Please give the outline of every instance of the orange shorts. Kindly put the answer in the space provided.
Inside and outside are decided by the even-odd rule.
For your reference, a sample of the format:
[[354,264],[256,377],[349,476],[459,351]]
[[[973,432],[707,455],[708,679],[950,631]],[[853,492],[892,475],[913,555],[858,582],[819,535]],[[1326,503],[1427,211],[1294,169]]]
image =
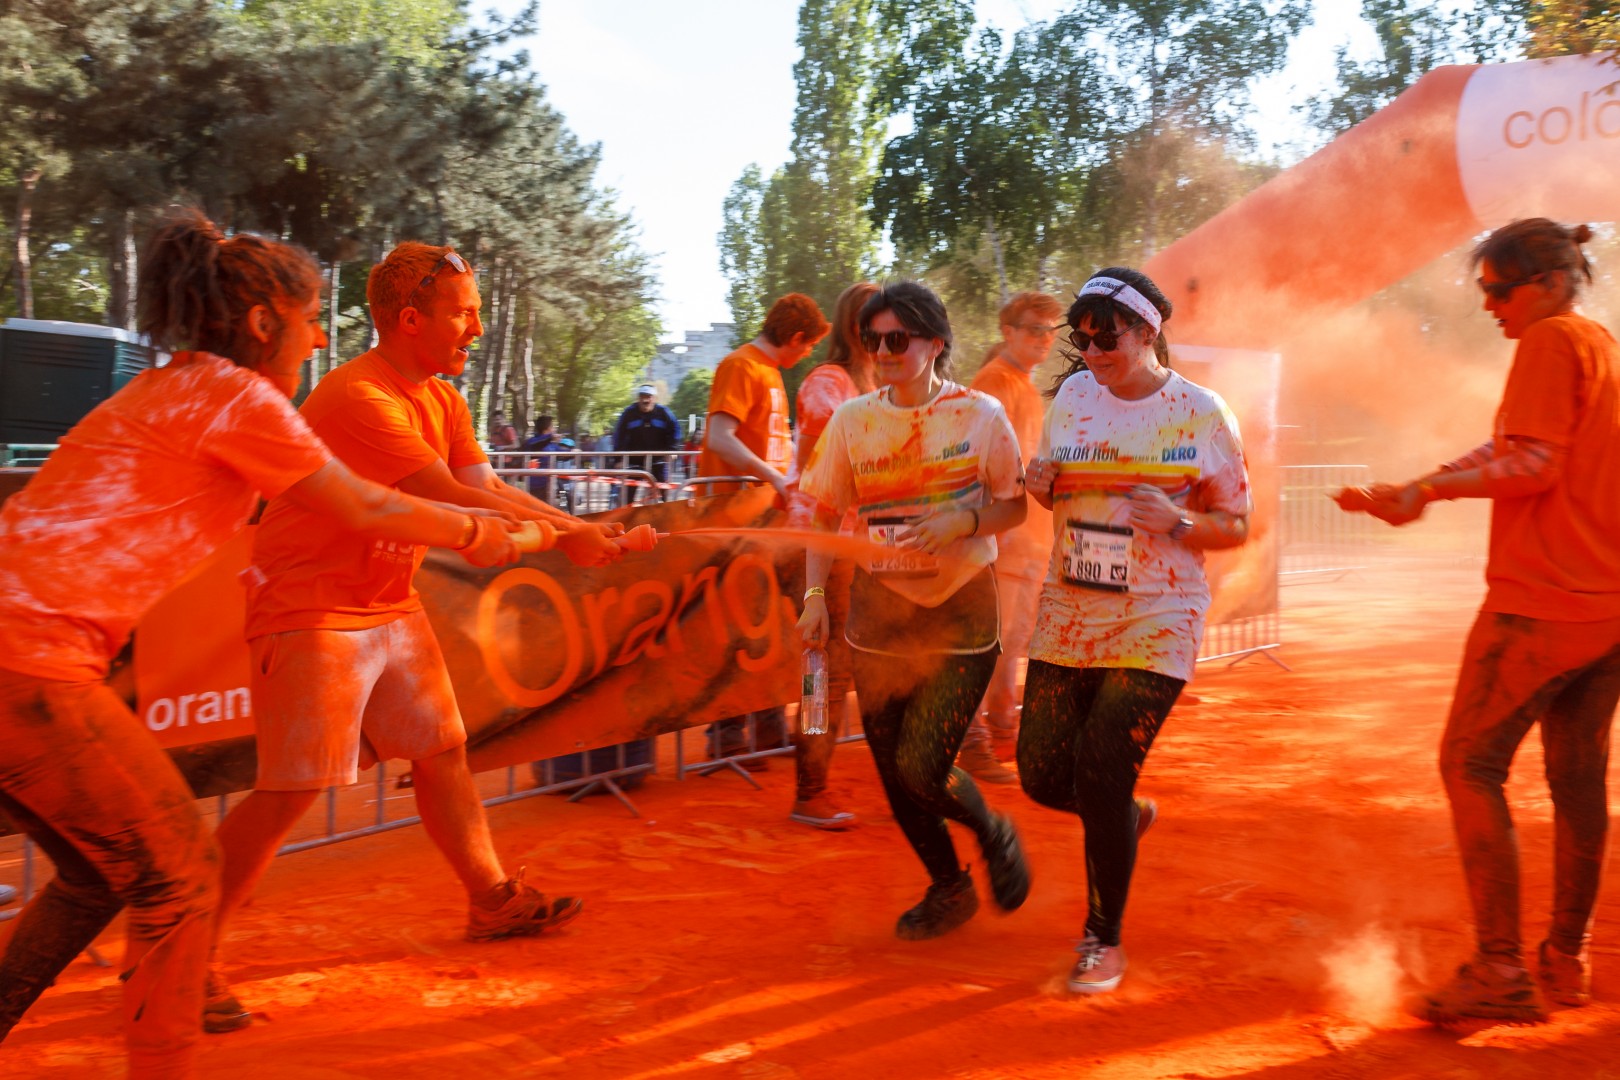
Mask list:
[[293,630],[264,635],[251,640],[252,692],[258,759],[256,790],[301,791],[355,783],[360,766],[388,759],[422,760],[465,743],[465,732],[442,655],[426,614],[419,611],[366,630]]

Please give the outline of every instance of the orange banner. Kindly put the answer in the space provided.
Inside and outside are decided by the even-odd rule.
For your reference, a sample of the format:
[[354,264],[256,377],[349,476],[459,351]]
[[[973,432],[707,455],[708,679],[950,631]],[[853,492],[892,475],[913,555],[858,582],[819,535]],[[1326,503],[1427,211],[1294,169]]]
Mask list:
[[[586,570],[553,553],[531,555],[515,566],[481,571],[448,552],[431,551],[416,581],[447,661],[468,734],[471,764],[481,770],[627,741],[790,701],[797,685],[799,653],[794,625],[803,572],[803,542],[775,530],[786,516],[770,508],[774,493],[761,489],[700,500],[644,506],[606,516],[674,533],[651,553],[631,553],[609,567]],[[231,540],[151,611],[134,633],[134,664],[138,714],[162,745],[169,747],[199,794],[214,794],[250,786],[254,769],[248,651],[242,639],[245,593],[238,578],[248,565],[252,528]]]

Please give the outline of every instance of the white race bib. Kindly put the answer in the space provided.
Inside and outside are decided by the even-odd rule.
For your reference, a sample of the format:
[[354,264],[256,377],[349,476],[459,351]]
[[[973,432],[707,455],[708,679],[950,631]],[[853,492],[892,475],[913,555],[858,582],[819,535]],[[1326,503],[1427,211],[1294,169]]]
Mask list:
[[1131,583],[1133,531],[1129,526],[1118,526],[1070,520],[1063,528],[1060,554],[1062,575],[1066,582],[1085,588],[1111,592],[1129,592]]
[[899,516],[871,517],[867,522],[868,538],[874,547],[886,549],[881,552],[874,550],[868,554],[868,571],[874,578],[923,578],[936,576],[939,572],[939,564],[936,556],[897,547],[897,535],[907,530],[919,518]]

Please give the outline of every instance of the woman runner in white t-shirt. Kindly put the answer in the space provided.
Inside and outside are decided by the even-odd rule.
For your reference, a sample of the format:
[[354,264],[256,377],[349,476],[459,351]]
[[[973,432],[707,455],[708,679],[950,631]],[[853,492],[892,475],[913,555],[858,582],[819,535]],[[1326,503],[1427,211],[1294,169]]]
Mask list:
[[[1028,894],[1029,876],[1013,823],[988,809],[969,775],[951,765],[994,669],[999,649],[998,605],[990,565],[997,554],[994,534],[1016,526],[1025,518],[1022,466],[1017,440],[998,401],[945,379],[952,330],[939,297],[918,283],[885,286],[862,306],[859,323],[863,346],[874,358],[880,390],[848,401],[834,413],[801,479],[799,489],[816,500],[815,528],[835,532],[848,508],[857,511],[859,536],[876,545],[855,572],[846,629],[867,739],[894,816],[932,878],[924,899],[899,917],[895,933],[906,939],[936,938],[972,917],[979,904],[970,875],[959,861],[945,821],[954,820],[974,831],[986,859],[992,896],[1002,910],[1015,910]],[[799,625],[807,641],[824,642],[829,632],[824,590],[833,556],[812,548],[807,557],[807,594]]]
[[1137,777],[1158,729],[1193,670],[1210,596],[1202,550],[1235,546],[1246,540],[1250,495],[1236,421],[1219,396],[1169,370],[1162,326],[1172,305],[1145,274],[1119,267],[1100,270],[1083,287],[1069,311],[1071,366],[1060,379],[1028,481],[1031,496],[1054,511],[1055,542],[1031,644],[1017,759],[1024,791],[1041,804],[1078,814],[1083,822],[1090,911],[1069,987],[1080,994],[1113,990],[1126,967],[1119,934],[1139,838],[1157,815],[1153,803],[1132,797]]

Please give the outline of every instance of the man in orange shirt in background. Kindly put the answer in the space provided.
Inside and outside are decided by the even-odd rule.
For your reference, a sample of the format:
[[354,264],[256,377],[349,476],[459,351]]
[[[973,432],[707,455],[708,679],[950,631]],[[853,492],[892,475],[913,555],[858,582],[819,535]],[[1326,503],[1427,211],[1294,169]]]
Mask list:
[[[1001,652],[981,709],[964,739],[957,764],[980,781],[1011,783],[1015,775],[1000,763],[1016,756],[1020,700],[1017,670],[1029,647],[1037,604],[1053,540],[1050,512],[1031,500],[1023,525],[998,536],[999,552],[994,568],[1001,614]],[[1046,403],[1032,379],[1033,370],[1048,357],[1066,312],[1058,301],[1047,294],[1031,291],[1017,293],[1000,310],[1001,341],[969,386],[1000,401],[1018,439],[1021,454],[1026,463],[1037,454]]]
[[[761,479],[773,486],[785,506],[789,498],[788,474],[793,454],[786,393],[780,371],[804,360],[831,328],[813,298],[792,292],[778,299],[768,312],[758,336],[723,359],[713,377],[698,476],[750,475]],[[720,758],[749,752],[746,716],[721,720],[710,728],[711,757]],[[754,713],[756,747],[780,746],[785,733],[781,706]],[[708,493],[727,489],[722,485],[708,485]]]
[[[228,815],[217,833],[224,858],[219,926],[245,901],[289,831],[325,787],[355,782],[360,758],[410,760],[422,824],[469,893],[468,938],[476,941],[537,933],[572,919],[582,905],[575,897],[548,898],[502,868],[466,757],[465,734],[445,664],[412,579],[426,549],[351,534],[282,497],[270,501],[255,539],[247,617],[259,771],[254,791]],[[584,523],[499,480],[479,446],[467,405],[444,376],[459,376],[469,360],[469,347],[483,332],[476,278],[467,263],[451,249],[409,242],[399,245],[371,271],[366,294],[380,338],[376,348],[339,366],[313,389],[300,413],[327,447],[358,475],[425,499],[545,522],[556,531],[556,547],[579,565],[603,565],[621,553],[610,537],[623,527]],[[248,1024],[249,1016],[216,972],[211,973],[205,1027],[216,1032]],[[470,543],[488,520],[469,516]]]

